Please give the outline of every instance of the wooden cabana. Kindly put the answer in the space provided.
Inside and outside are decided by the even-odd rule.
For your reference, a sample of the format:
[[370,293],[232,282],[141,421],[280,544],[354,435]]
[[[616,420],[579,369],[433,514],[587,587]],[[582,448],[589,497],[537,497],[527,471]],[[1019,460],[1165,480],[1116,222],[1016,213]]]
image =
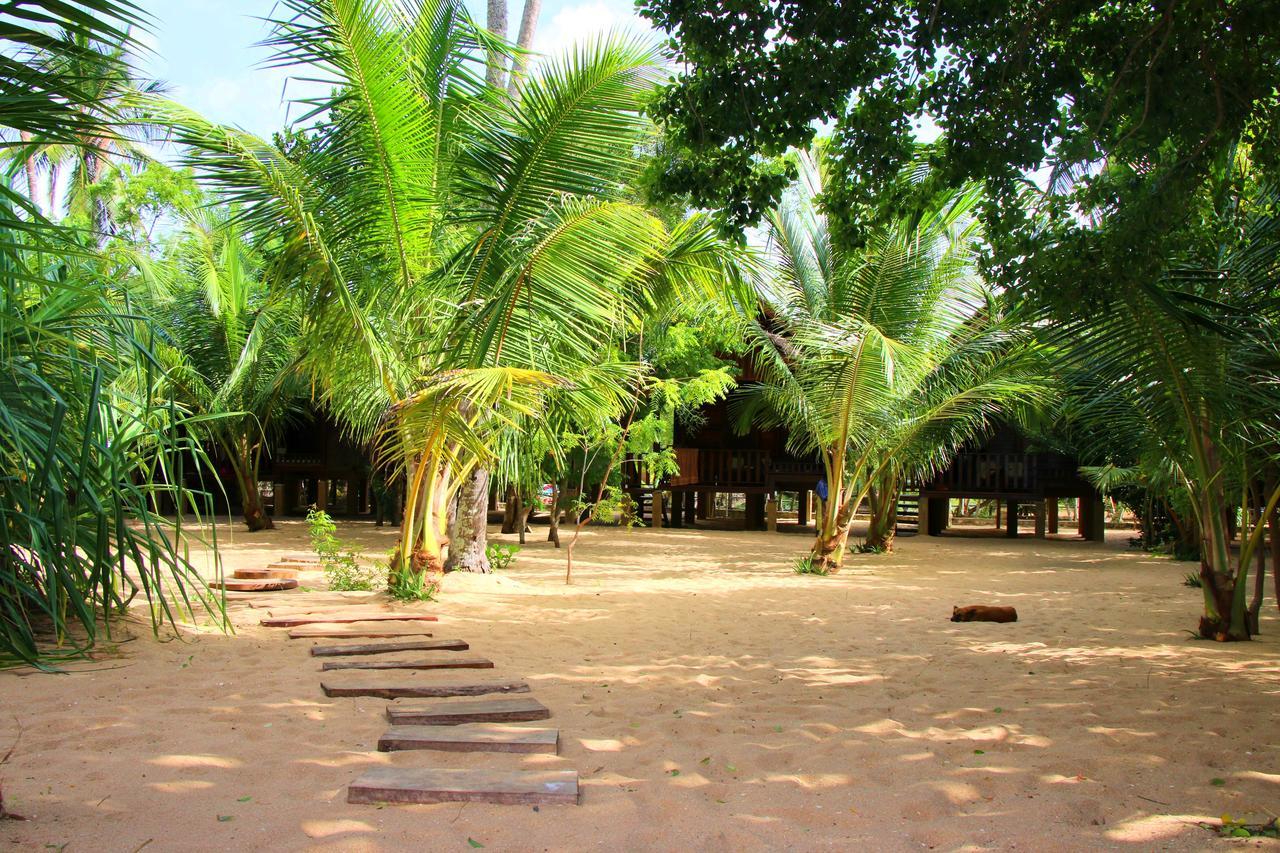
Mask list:
[[921,486],[920,495],[920,530],[932,536],[940,535],[951,526],[950,500],[962,498],[996,500],[1003,509],[1006,535],[1016,537],[1019,507],[1033,507],[1036,537],[1059,533],[1058,502],[1060,498],[1076,498],[1079,506],[1078,530],[1086,540],[1103,541],[1105,532],[1105,513],[1101,494],[1079,474],[1079,464],[1073,457],[1059,453],[1033,450],[1024,436],[1013,427],[1003,427],[979,447],[956,455],[948,468]]

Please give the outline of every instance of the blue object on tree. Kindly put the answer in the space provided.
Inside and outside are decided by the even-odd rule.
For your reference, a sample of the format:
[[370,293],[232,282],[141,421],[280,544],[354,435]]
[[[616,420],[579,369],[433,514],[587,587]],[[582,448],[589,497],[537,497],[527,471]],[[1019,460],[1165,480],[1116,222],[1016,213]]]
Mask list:
[[825,478],[820,478],[815,487],[815,491],[819,498],[825,501],[828,497],[828,486]]

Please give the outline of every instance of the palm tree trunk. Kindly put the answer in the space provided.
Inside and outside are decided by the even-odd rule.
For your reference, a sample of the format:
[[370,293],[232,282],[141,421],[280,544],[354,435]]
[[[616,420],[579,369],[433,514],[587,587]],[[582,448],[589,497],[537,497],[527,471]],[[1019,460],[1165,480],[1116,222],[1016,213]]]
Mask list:
[[[487,29],[495,36],[505,41],[508,33],[508,10],[506,0],[487,0]],[[504,56],[497,51],[489,50],[487,56],[486,80],[492,86],[499,89],[504,88],[506,73],[506,61]]]
[[[39,185],[35,156],[33,152],[28,152],[25,161],[25,166],[29,200],[38,211],[42,208],[38,197]],[[30,144],[34,138],[29,131],[20,131],[21,141],[25,144]]]
[[[541,6],[541,0],[525,0],[523,10],[517,44],[521,51],[527,51],[531,50]],[[513,100],[518,94],[521,81],[527,68],[527,57],[523,54],[517,54],[513,61],[513,65],[508,83],[508,93]]]
[[456,507],[450,527],[449,553],[444,565],[444,571],[463,571],[477,573],[490,573],[491,567],[486,553],[487,543],[488,497],[490,473],[486,468],[477,467],[464,482],[457,498]]

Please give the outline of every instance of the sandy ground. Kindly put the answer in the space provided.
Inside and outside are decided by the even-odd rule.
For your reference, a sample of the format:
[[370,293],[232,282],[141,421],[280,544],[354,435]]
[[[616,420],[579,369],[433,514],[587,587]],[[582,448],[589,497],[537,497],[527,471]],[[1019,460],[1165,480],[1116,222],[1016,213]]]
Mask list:
[[[0,672],[0,753],[18,738],[12,759],[0,769],[7,806],[32,820],[0,823],[0,849],[89,851],[298,850],[628,850],[1211,849],[1276,843],[1220,840],[1195,823],[1221,815],[1254,816],[1280,811],[1280,623],[1271,598],[1261,640],[1232,646],[1190,641],[1200,599],[1179,582],[1191,567],[1129,551],[1120,532],[1107,545],[993,538],[902,539],[894,555],[853,557],[845,575],[829,578],[796,576],[787,565],[808,543],[799,535],[689,530],[589,530],[578,549],[575,585],[563,586],[563,555],[541,542],[528,546],[501,577],[448,579],[436,637],[461,637],[499,666],[478,675],[525,677],[562,732],[560,757],[374,752],[386,701],[324,698],[309,642],[255,624],[262,611],[235,604],[236,636],[203,634],[161,644],[145,632],[69,675]],[[386,763],[399,766],[577,769],[583,778],[581,806],[452,805],[381,807],[346,805],[345,786],[365,768]],[[270,533],[222,535],[228,564],[249,566],[304,545],[300,522]],[[982,602],[1016,605],[1017,624],[952,624],[951,605]],[[341,533],[380,550],[390,546],[393,532],[353,523]],[[282,595],[295,602],[319,593]]]

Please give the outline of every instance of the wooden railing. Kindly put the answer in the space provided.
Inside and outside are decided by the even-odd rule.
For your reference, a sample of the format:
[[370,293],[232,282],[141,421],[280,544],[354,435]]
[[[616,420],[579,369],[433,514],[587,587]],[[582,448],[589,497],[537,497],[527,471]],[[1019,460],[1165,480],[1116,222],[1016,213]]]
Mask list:
[[[821,466],[813,461],[798,460],[787,457],[775,457],[767,451],[743,449],[678,448],[674,449],[679,472],[671,477],[668,483],[669,487],[707,486],[708,490],[732,491],[734,487],[764,488],[776,477],[818,477],[821,473]],[[633,487],[640,485],[640,466],[633,457],[624,462],[624,478]]]
[[1039,485],[1038,475],[1040,471],[1039,454],[1019,453],[962,453],[955,456],[950,467],[928,484],[927,488],[934,490],[986,493],[1034,493]]

